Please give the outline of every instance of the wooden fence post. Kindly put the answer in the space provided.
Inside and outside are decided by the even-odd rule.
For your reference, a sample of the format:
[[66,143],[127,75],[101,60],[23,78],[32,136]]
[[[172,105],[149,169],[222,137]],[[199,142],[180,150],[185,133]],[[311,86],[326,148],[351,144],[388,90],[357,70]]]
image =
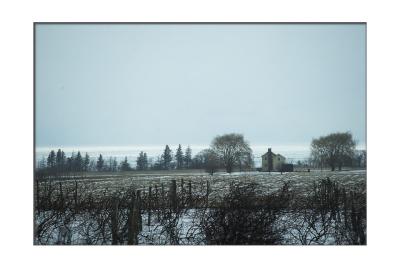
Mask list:
[[137,230],[142,231],[142,224],[141,207],[142,207],[141,200],[141,192],[142,191],[138,190],[136,192],[136,202],[138,214],[137,219],[139,229]]
[[159,199],[158,194],[158,188],[156,184],[155,186],[155,207],[157,211],[157,221],[160,221],[160,209],[159,204],[160,206],[159,202],[158,197]]
[[75,179],[75,189],[74,198],[75,208],[77,208],[77,204],[78,192],[78,183]]
[[64,206],[63,192],[62,188],[62,184],[63,183],[59,182],[59,189],[60,203],[60,207],[63,208]]
[[175,212],[177,208],[176,187],[176,180],[172,180],[171,183],[169,192],[170,198],[170,202],[171,206]]
[[180,199],[181,203],[181,207],[183,208],[185,205],[185,201],[184,186],[184,181],[182,177],[181,179],[181,192],[180,190],[181,194],[181,199],[180,197],[181,201]]
[[182,177],[181,179],[181,190],[183,193],[184,189],[184,181]]
[[166,206],[165,191],[164,185],[165,184],[161,183],[161,206],[163,210]]
[[53,192],[52,183],[50,179],[49,183],[47,195],[48,204],[45,204],[49,207],[52,207],[52,190]]
[[118,200],[116,199],[113,200],[112,209],[111,221],[112,235],[112,245],[117,245],[118,243]]
[[139,231],[139,216],[138,201],[137,196],[133,195],[131,198],[130,212],[128,220],[128,225],[129,223],[128,230],[128,245],[137,245],[138,243],[138,238],[137,238]]
[[207,179],[206,188],[206,203],[208,207],[209,199],[209,195],[211,191],[210,183]]
[[150,186],[149,185],[148,201],[148,207],[147,205],[148,211],[148,218],[147,225],[150,226],[151,222],[151,218],[152,202],[152,187]]
[[189,207],[192,206],[192,184],[190,180],[188,183],[188,205]]
[[39,195],[39,183],[38,179],[35,180],[36,186],[36,209],[39,210],[40,205],[39,200],[40,202]]

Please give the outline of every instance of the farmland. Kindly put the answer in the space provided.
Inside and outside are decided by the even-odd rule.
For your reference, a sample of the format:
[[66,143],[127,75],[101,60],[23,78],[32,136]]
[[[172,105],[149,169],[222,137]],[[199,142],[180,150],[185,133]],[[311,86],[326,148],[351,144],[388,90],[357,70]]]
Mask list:
[[[212,176],[204,173],[182,172],[95,174],[87,174],[39,180],[35,181],[35,244],[189,244],[193,245],[200,244],[366,244],[366,174],[365,170],[335,172],[320,171],[284,173],[244,172],[228,174],[218,173]],[[250,239],[233,235],[238,227],[242,236],[248,232],[248,237],[255,236]],[[252,220],[258,222],[262,229],[255,229],[249,226]],[[224,221],[229,218],[231,225],[227,227]]]

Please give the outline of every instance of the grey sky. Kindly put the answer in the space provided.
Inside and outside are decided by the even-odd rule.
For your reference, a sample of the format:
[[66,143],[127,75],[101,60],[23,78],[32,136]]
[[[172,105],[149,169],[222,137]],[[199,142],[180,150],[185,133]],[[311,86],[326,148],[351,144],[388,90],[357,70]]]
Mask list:
[[230,132],[242,133],[253,144],[286,144],[309,143],[311,139],[335,131],[351,131],[360,144],[365,142],[365,24],[310,25],[276,25],[272,24],[256,25],[135,25],[36,25],[36,141],[38,146],[134,145],[141,144],[209,144],[214,136]]

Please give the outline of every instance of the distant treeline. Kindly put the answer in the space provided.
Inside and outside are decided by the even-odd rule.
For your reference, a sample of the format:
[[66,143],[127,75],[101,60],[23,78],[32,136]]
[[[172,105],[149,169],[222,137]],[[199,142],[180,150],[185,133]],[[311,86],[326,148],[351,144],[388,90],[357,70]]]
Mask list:
[[154,159],[148,157],[146,152],[141,151],[136,159],[136,166],[133,167],[126,156],[123,161],[118,162],[115,156],[106,158],[101,154],[100,154],[94,158],[87,153],[83,154],[79,151],[76,153],[74,152],[68,157],[63,150],[59,149],[57,151],[51,150],[46,159],[45,157],[38,161],[37,168],[37,172],[43,172],[49,175],[64,174],[78,172],[108,172],[129,171],[136,170],[140,171],[149,170],[171,170],[176,169],[180,170],[189,169],[205,169],[207,162],[207,150],[204,150],[192,157],[192,151],[189,145],[184,152],[180,144],[174,153],[167,144],[162,154]]
[[[254,159],[252,151],[249,144],[241,134],[230,133],[220,136],[216,136],[211,143],[210,148],[201,151],[192,158],[192,149],[188,146],[184,152],[180,144],[174,153],[167,144],[162,154],[154,159],[148,157],[146,152],[141,151],[137,157],[135,167],[132,167],[126,156],[123,161],[118,162],[115,157],[104,158],[101,154],[92,159],[86,152],[84,156],[79,152],[73,153],[68,158],[60,148],[56,153],[53,149],[48,155],[47,160],[44,158],[38,163],[37,174],[50,175],[69,174],[67,173],[94,171],[102,172],[106,171],[111,172],[136,170],[140,171],[149,170],[164,170],[203,169],[211,174],[223,168],[228,174],[235,170],[241,171],[254,170]],[[309,161],[297,162],[297,167],[316,168],[322,169],[328,167],[333,171],[336,169],[340,170],[344,167],[351,167],[366,168],[366,150],[360,151],[356,150],[356,142],[353,138],[351,132],[338,132],[312,140],[311,145],[311,153]]]

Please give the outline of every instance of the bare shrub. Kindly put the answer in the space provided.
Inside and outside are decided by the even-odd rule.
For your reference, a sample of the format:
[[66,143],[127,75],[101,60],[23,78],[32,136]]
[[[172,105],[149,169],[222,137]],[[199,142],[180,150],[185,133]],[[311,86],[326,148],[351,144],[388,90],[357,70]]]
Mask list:
[[351,191],[349,196],[344,187],[333,181],[327,178],[314,183],[310,192],[306,197],[302,198],[298,196],[295,203],[291,207],[290,212],[286,215],[283,223],[286,227],[290,244],[300,244],[304,245],[317,244],[321,245],[328,244],[366,244],[366,216],[365,212],[366,206],[365,199],[365,195],[361,192],[356,193]]
[[231,184],[229,191],[223,198],[219,204],[214,204],[207,212],[203,221],[203,229],[207,244],[216,245],[248,245],[252,244],[259,245],[269,245],[278,244],[281,239],[281,235],[274,225],[283,204],[273,197],[267,198],[268,202],[257,194],[257,184],[247,184],[239,183],[237,184]]

